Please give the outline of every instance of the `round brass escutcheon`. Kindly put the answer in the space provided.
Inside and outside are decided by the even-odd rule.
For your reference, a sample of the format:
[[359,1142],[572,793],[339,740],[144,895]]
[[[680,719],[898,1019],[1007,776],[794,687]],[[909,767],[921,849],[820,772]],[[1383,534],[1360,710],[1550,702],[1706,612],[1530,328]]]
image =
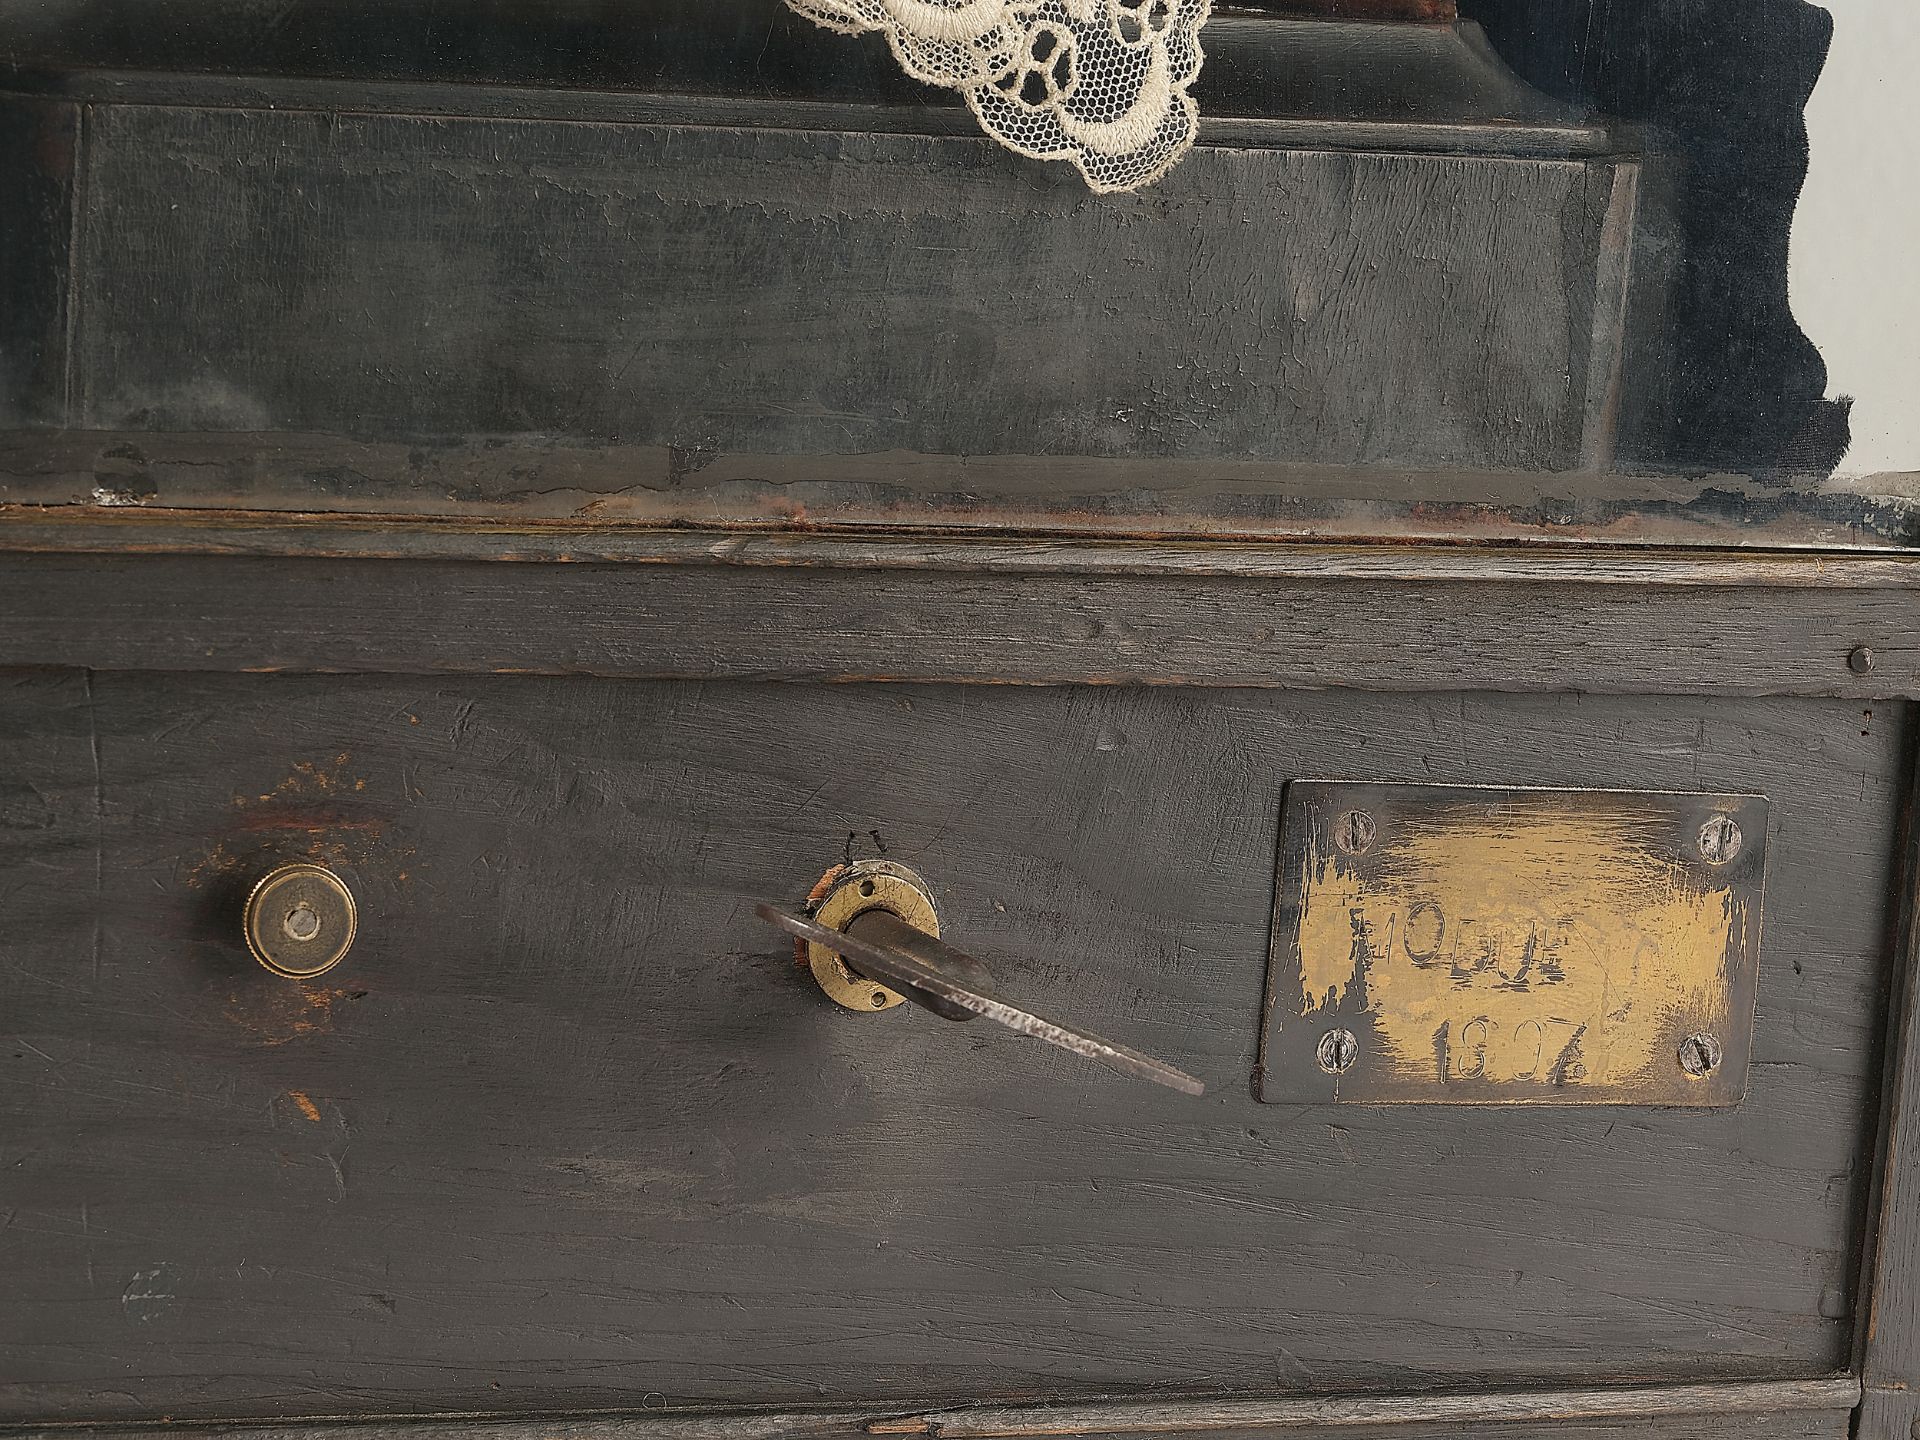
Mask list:
[[[820,924],[842,932],[859,914],[882,909],[930,935],[939,935],[939,922],[930,890],[922,879],[908,867],[886,860],[866,860],[840,866],[826,874],[814,892],[813,918]],[[810,971],[827,995],[843,1007],[864,1013],[875,1013],[899,1006],[906,998],[890,988],[854,972],[841,957],[818,943],[801,941]]]
[[351,949],[357,930],[357,906],[346,884],[330,870],[312,863],[293,863],[274,869],[255,885],[246,904],[244,932],[249,951],[264,968],[285,978],[304,979],[320,975],[337,965]]

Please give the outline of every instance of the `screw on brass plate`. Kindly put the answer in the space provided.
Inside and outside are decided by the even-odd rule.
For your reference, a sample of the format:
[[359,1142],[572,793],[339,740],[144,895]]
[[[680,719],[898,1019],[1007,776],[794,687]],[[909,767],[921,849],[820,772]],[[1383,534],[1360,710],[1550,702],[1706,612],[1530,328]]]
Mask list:
[[1356,1036],[1351,1031],[1344,1028],[1337,1028],[1326,1033],[1319,1042],[1316,1049],[1316,1059],[1319,1066],[1325,1073],[1332,1075],[1342,1074],[1351,1068],[1357,1059],[1359,1044]]
[[1722,1059],[1722,1048],[1717,1036],[1702,1032],[1690,1035],[1680,1044],[1677,1057],[1681,1068],[1688,1075],[1695,1078],[1704,1078],[1718,1068]]
[[1719,864],[1732,860],[1738,853],[1742,844],[1742,831],[1730,815],[1716,814],[1707,820],[1700,830],[1698,838],[1699,854],[1710,863]]
[[1855,674],[1866,675],[1874,670],[1876,663],[1875,651],[1869,646],[1857,646],[1850,651],[1847,658],[1848,668]]
[[1350,855],[1359,855],[1370,849],[1376,834],[1376,823],[1371,815],[1361,810],[1351,810],[1342,814],[1334,824],[1333,837],[1337,848]]

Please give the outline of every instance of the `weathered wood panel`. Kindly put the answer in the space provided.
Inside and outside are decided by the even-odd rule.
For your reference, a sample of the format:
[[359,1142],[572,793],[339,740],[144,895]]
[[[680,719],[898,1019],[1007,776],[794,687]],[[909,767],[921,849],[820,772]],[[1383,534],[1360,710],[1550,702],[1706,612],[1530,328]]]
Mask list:
[[[1135,1435],[1151,1440],[1200,1434],[1212,1440],[1249,1440],[1277,1433],[1337,1434],[1344,1440],[1467,1440],[1481,1435],[1506,1440],[1602,1440],[1628,1435],[1650,1440],[1716,1440],[1763,1435],[1768,1440],[1835,1440],[1846,1435],[1860,1384],[1848,1377],[1823,1380],[1553,1391],[1452,1392],[1412,1396],[1286,1397],[1231,1401],[1134,1400],[1084,1406],[1043,1406],[1004,1410],[974,1406],[923,1414],[833,1409],[786,1412],[681,1411],[662,1403],[633,1412],[515,1421],[501,1417],[434,1418],[366,1423],[276,1423],[272,1427],[171,1425],[168,1433],[185,1436],[277,1437],[281,1440],[326,1440],[355,1435],[367,1440],[465,1440],[476,1435],[505,1440],[829,1440],[870,1435],[980,1435],[1011,1417],[1021,1435]],[[78,1432],[98,1440],[130,1440],[142,1430],[103,1428]],[[77,1432],[69,1429],[17,1432],[22,1440],[47,1440]]]
[[1916,832],[1910,801],[1907,843],[1902,855],[1899,967],[1888,997],[1887,1099],[1883,1106],[1870,1239],[1862,1284],[1868,1299],[1862,1315],[1856,1364],[1866,1386],[1856,1430],[1857,1440],[1912,1440],[1920,1431],[1920,888],[1920,832]]
[[[1083,567],[1070,547],[1001,550],[1004,563],[969,568],[960,547],[928,557],[908,546],[910,569],[783,565],[787,552],[743,536],[706,538],[703,564],[548,564],[243,557],[211,562],[189,555],[18,555],[0,569],[0,664],[136,669],[589,674],[658,678],[905,679],[1032,684],[1083,682],[1420,690],[1472,689],[1740,696],[1783,693],[1875,698],[1920,693],[1920,591],[1903,583],[1904,561],[1875,573],[1893,588],[1823,587],[1819,561],[1801,562],[1791,587],[1770,584],[1764,560],[1717,574],[1710,563],[1680,567],[1674,583],[1632,587],[1616,561],[1527,580],[1525,557],[1508,557],[1497,581],[1447,566],[1401,581],[1356,559],[1352,573],[1251,563],[1244,574],[1128,574],[1125,554]],[[888,565],[885,546],[839,554]],[[1175,552],[1166,569],[1196,569],[1194,552]]]
[[58,426],[69,418],[69,262],[74,226],[74,176],[81,129],[78,107],[54,101],[0,94],[0,177],[4,177],[5,203],[0,205],[0,427]]
[[332,431],[392,441],[505,433],[674,447],[692,466],[721,453],[1155,456],[1564,469],[1581,463],[1591,407],[1609,387],[1614,349],[1593,347],[1601,239],[1619,162],[1202,147],[1147,192],[1106,198],[977,137],[366,114],[294,107],[100,105],[92,109],[83,164],[87,212],[76,282],[74,424],[90,428]]
[[[634,683],[591,679],[93,675],[12,675],[4,693],[8,942],[0,986],[0,1133],[7,1137],[0,1327],[6,1417],[179,1417],[687,1403],[895,1403],[1176,1389],[1237,1392],[1829,1375],[1847,1365],[1878,1066],[1902,727],[1846,701]],[[1736,1111],[1274,1111],[1249,1097],[1281,783],[1299,773],[1442,781],[1765,791],[1775,818],[1750,1096]],[[992,957],[1009,988],[1183,1065],[1211,1082],[1202,1103],[1126,1083],[1070,1056],[910,1014],[836,1014],[794,969],[786,943],[750,915],[757,898],[797,898],[827,864],[882,844],[935,881],[950,930]],[[239,894],[272,860],[328,857],[362,896],[364,937],[345,967],[303,988],[266,975],[238,950]]]
[[[742,99],[786,109],[785,124],[801,124],[824,103],[884,112],[892,124],[918,130],[945,110],[955,133],[977,133],[958,95],[905,75],[880,36],[836,36],[767,0],[650,0],[645,12],[533,0],[474,9],[433,0],[292,0],[267,15],[246,0],[200,0],[187,13],[83,0],[40,7],[32,17],[0,13],[0,44],[20,66],[8,82],[83,98],[203,100],[270,78],[278,93],[327,98],[319,107],[408,113],[521,111],[559,118],[664,100]],[[1353,143],[1356,129],[1385,124],[1400,148],[1462,148],[1477,153],[1605,153],[1613,147],[1607,128],[1587,113],[1518,82],[1475,25],[1454,23],[1452,0],[1289,0],[1260,9],[1419,10],[1435,25],[1391,26],[1334,17],[1303,24],[1283,16],[1216,11],[1205,29],[1206,62],[1196,87],[1204,138],[1237,144],[1241,119],[1308,122],[1324,141]]]

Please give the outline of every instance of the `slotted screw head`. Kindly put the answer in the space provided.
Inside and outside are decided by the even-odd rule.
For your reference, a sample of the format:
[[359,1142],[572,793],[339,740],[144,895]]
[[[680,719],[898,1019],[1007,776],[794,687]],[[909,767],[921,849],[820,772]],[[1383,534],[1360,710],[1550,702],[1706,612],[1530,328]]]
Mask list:
[[1702,857],[1710,863],[1718,864],[1728,862],[1737,855],[1742,845],[1742,834],[1738,823],[1728,814],[1716,814],[1703,823],[1698,836],[1698,849]]
[[1685,1073],[1695,1078],[1704,1078],[1718,1068],[1723,1058],[1722,1047],[1717,1037],[1709,1033],[1701,1032],[1690,1035],[1681,1043],[1678,1053],[1679,1064]]
[[1356,1061],[1359,1047],[1357,1037],[1349,1029],[1337,1028],[1326,1033],[1319,1042],[1316,1049],[1316,1058],[1319,1066],[1326,1074],[1335,1075],[1345,1073]]
[[1377,830],[1376,823],[1370,813],[1356,809],[1347,811],[1338,817],[1333,828],[1333,836],[1336,847],[1347,854],[1358,855],[1367,851],[1373,843]]

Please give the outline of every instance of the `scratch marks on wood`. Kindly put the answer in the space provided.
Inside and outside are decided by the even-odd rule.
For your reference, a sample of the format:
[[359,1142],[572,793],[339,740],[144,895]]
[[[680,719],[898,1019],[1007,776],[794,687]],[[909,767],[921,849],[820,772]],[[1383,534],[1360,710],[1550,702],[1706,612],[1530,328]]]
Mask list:
[[[593,678],[217,676],[97,673],[109,965],[85,986],[95,774],[82,677],[0,683],[1,769],[57,799],[54,830],[0,834],[23,884],[5,899],[24,959],[0,965],[0,1131],[10,1147],[0,1240],[7,1333],[70,1335],[69,1352],[22,1347],[0,1417],[116,1419],[619,1406],[655,1390],[713,1407],[807,1405],[847,1374],[896,1415],[941,1395],[1065,1397],[1199,1386],[1238,1393],[1394,1389],[1819,1373],[1846,1363],[1852,1325],[1821,1297],[1859,1240],[1861,1109],[1873,1093],[1886,883],[1905,716],[1862,735],[1855,701],[1392,694],[644,683]],[[1755,785],[1794,821],[1767,905],[1780,956],[1760,969],[1761,1058],[1746,1105],[1726,1112],[1279,1112],[1227,1091],[1193,1112],[1016,1041],[972,1047],[907,1023],[830,1014],[750,916],[751,897],[800,893],[846,843],[920,856],[950,925],[1093,1024],[1124,1018],[1158,1049],[1225,1076],[1252,1066],[1283,780],[1333,756],[1385,779],[1461,780],[1496,756],[1506,784],[1688,785]],[[209,874],[190,884],[178,859],[249,837],[311,843],[301,824],[247,830],[235,791],[256,811],[382,823],[323,834],[358,846],[380,927],[335,986],[255,975]],[[886,759],[796,808],[852,743]],[[435,889],[396,889],[415,848]],[[407,763],[426,767],[420,803],[397,797]]]
[[224,1017],[254,1044],[275,1047],[333,1030],[335,1005],[361,998],[365,992],[301,982],[243,973],[245,983],[229,991]]
[[[473,471],[447,466],[430,441],[451,434],[514,434],[555,452],[534,477],[513,477],[522,504],[572,515],[619,499],[576,484],[581,445],[620,435],[656,452],[643,478],[673,495],[715,482],[706,454],[994,453],[1217,457],[1565,469],[1580,461],[1587,397],[1565,383],[1610,288],[1601,254],[1613,157],[1516,159],[1242,147],[1197,149],[1155,194],[1097,206],[1055,184],[982,187],[980,166],[1006,163],[977,137],[842,132],[832,141],[852,185],[819,184],[819,136],[783,129],[315,114],[270,108],[99,105],[95,110],[86,252],[74,287],[90,321],[75,341],[94,399],[71,423],[148,425],[164,430],[265,428],[265,413],[291,427],[395,436],[400,459],[427,454],[412,506],[473,488]],[[327,243],[302,245],[297,272],[279,248],[247,244],[230,218],[247,214],[255,230],[301,234],[313,206],[330,216]],[[1199,252],[1164,241],[1168,205],[1215,238]],[[1170,328],[1199,338],[1188,365],[1156,364]],[[1266,274],[1296,277],[1269,305],[1248,303]],[[395,208],[428,224],[432,243],[393,230]],[[1022,304],[981,305],[1006,289],[1011,266]],[[337,470],[326,489],[358,488],[360,476]],[[848,289],[848,274],[886,276],[886,284]],[[1408,254],[1447,256],[1447,266],[1408,263]]]
[[83,670],[85,706],[88,718],[88,736],[93,778],[93,807],[94,901],[92,911],[90,965],[93,982],[97,985],[100,977],[103,942],[102,922],[104,890],[105,804],[98,721],[94,691],[94,671]]
[[353,873],[379,871],[404,884],[411,848],[391,841],[389,808],[366,776],[352,768],[352,754],[342,751],[322,760],[294,760],[272,784],[232,795],[227,810],[200,845],[185,852],[178,869],[182,884],[205,892],[208,915],[236,908],[250,884],[279,864],[302,859]]
[[175,1302],[180,1278],[179,1268],[169,1263],[163,1263],[154,1267],[136,1272],[131,1278],[121,1296],[121,1306],[127,1318],[139,1324],[147,1324],[165,1314]]

